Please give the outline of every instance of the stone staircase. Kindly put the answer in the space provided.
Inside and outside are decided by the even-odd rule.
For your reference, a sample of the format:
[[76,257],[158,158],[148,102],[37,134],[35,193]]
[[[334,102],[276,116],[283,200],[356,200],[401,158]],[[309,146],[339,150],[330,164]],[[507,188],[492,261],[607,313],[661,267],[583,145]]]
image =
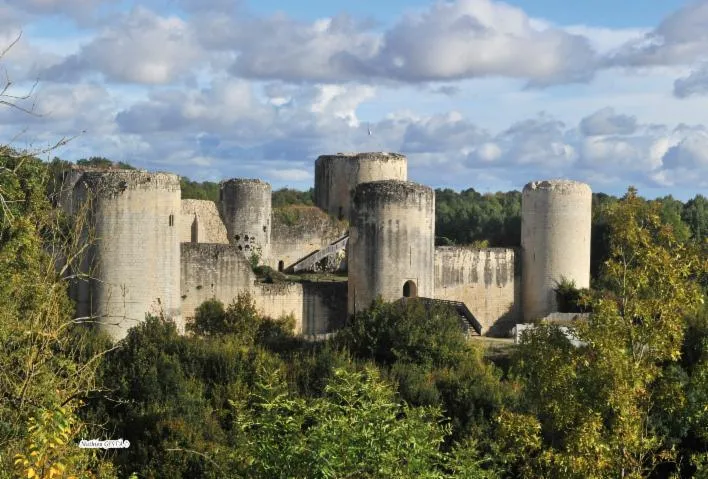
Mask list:
[[428,307],[428,308],[433,305],[446,305],[451,307],[456,311],[459,316],[462,327],[466,335],[481,335],[482,330],[482,326],[465,304],[464,302],[429,298],[419,297],[417,298],[402,298],[403,302],[410,300],[416,300],[420,301]]
[[288,272],[299,273],[297,272],[313,271],[315,265],[325,258],[346,248],[349,237],[349,235],[347,234],[329,245],[301,259],[288,268]]

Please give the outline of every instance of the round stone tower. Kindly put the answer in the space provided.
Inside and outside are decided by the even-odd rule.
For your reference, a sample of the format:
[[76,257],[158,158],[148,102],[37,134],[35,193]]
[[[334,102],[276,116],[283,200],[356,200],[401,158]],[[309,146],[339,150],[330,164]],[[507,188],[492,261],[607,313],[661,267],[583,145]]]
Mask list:
[[146,313],[172,318],[182,331],[180,287],[180,258],[179,221],[181,209],[180,181],[177,175],[162,173],[149,173],[137,170],[86,171],[76,184],[74,192],[78,202],[89,202],[88,228],[84,233],[91,245],[82,267],[83,272],[88,274],[89,281],[79,281],[73,288],[79,316],[95,316],[103,330],[116,340],[122,339],[130,328],[144,321]]
[[573,280],[577,288],[587,288],[590,282],[591,219],[592,192],[587,184],[568,180],[533,181],[524,187],[522,195],[522,219],[521,236],[522,258],[522,303],[524,320],[528,322],[543,317],[552,312],[557,311],[555,288],[562,278]]
[[230,243],[235,246],[249,258],[255,253],[262,261],[269,258],[270,252],[271,218],[272,193],[270,184],[256,179],[231,179],[220,183],[220,212],[227,231],[227,235]]
[[352,197],[350,236],[348,244],[348,310],[350,314],[368,308],[379,294],[385,301],[393,301],[404,297],[434,297],[434,252],[435,198],[433,190],[429,187],[406,181],[387,180],[361,184],[357,186]]
[[349,219],[351,195],[356,186],[363,183],[384,180],[407,180],[407,160],[404,155],[393,153],[374,152],[370,153],[339,153],[335,155],[325,155],[318,157],[315,163],[315,179],[314,192],[316,205],[331,215],[343,219]]

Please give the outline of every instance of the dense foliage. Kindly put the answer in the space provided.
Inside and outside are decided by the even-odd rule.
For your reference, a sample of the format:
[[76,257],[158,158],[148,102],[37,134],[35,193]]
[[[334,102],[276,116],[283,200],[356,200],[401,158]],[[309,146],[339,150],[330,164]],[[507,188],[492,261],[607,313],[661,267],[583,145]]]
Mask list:
[[297,205],[311,206],[314,205],[314,187],[306,191],[302,191],[286,188],[281,188],[281,189],[273,191],[272,198],[272,208],[281,208],[286,206]]
[[67,295],[67,284],[61,273],[66,266],[79,259],[83,248],[75,231],[67,227],[59,212],[52,208],[46,193],[50,175],[45,164],[36,158],[5,148],[0,150],[0,352],[0,474],[0,478],[9,478],[14,471],[24,477],[72,474],[85,478],[90,470],[102,477],[112,477],[110,465],[104,463],[90,450],[77,449],[73,441],[92,429],[76,419],[75,414],[81,403],[95,388],[95,353],[100,353],[100,341],[96,342],[91,330],[73,320],[73,307]]
[[[299,477],[447,477],[459,470],[469,471],[469,477],[486,477],[470,443],[448,451],[442,445],[451,432],[438,405],[414,406],[401,401],[392,385],[373,364],[361,363],[328,345],[312,346],[294,340],[287,321],[274,321],[259,317],[251,299],[243,295],[228,308],[213,300],[201,306],[190,329],[200,333],[194,336],[179,336],[173,324],[153,317],[131,331],[121,348],[108,355],[100,376],[111,394],[94,399],[88,414],[94,421],[105,421],[113,436],[128,439],[136,447],[114,452],[114,461],[122,473],[137,472],[139,477]],[[458,348],[466,347],[457,337]]]

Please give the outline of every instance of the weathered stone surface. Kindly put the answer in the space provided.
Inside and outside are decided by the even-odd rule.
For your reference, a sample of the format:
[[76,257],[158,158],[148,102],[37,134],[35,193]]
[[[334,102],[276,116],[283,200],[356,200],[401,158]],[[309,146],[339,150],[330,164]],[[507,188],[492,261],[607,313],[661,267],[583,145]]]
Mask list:
[[[316,203],[323,208],[294,206],[271,211],[271,185],[260,180],[234,179],[222,182],[219,203],[180,199],[179,176],[166,173],[150,173],[140,170],[71,170],[64,179],[70,190],[60,193],[57,204],[71,214],[80,204],[89,206],[91,225],[97,236],[81,268],[92,280],[75,282],[71,293],[78,303],[78,314],[99,316],[102,328],[119,340],[149,312],[174,318],[183,330],[182,318],[193,316],[195,308],[210,297],[229,303],[244,291],[252,294],[262,314],[275,317],[291,313],[297,320],[296,332],[306,335],[323,335],[344,323],[347,314],[367,308],[378,294],[389,302],[408,295],[464,302],[481,324],[485,335],[504,336],[522,314],[526,321],[542,318],[556,310],[554,289],[564,276],[580,287],[589,287],[591,192],[587,185],[569,180],[534,181],[525,186],[522,196],[522,251],[500,248],[434,247],[435,199],[432,188],[406,181],[406,157],[385,152],[321,156],[316,163]],[[264,284],[257,281],[248,258],[256,252],[264,265],[287,268],[301,259],[344,238],[349,229],[347,252],[333,246],[329,255],[320,259],[326,268],[348,267],[349,282]],[[335,218],[339,214],[351,219],[350,225]]]
[[183,243],[181,247],[181,287],[182,311],[186,321],[192,319],[196,308],[203,302],[210,299],[218,299],[227,306],[242,293],[251,294],[261,314],[275,318],[292,314],[296,320],[295,333],[305,335],[322,334],[342,325],[346,318],[346,282],[300,283],[291,282],[268,284],[258,282],[247,259],[232,245],[215,244]]
[[339,153],[335,155],[322,155],[315,161],[315,204],[323,210],[335,217],[346,220],[350,219],[350,210],[351,194],[359,184],[375,181],[393,179],[407,181],[407,158],[403,155],[394,153],[376,152],[367,153]]
[[83,264],[83,269],[92,279],[76,283],[73,291],[79,316],[97,316],[102,328],[115,339],[120,339],[126,335],[128,329],[143,321],[146,313],[161,314],[173,318],[182,328],[179,292],[179,256],[180,188],[178,175],[130,170],[86,171],[76,184],[73,194],[78,205],[90,201],[90,225],[97,238]]
[[256,254],[262,259],[270,258],[271,218],[272,193],[270,184],[257,179],[231,179],[220,183],[220,193],[219,210],[227,231],[228,241],[232,244],[247,257]]
[[433,297],[434,291],[433,271],[434,267],[434,229],[435,198],[433,190],[426,186],[400,181],[381,181],[358,185],[353,195],[350,235],[348,246],[349,304],[349,314],[367,308],[379,294],[386,301],[399,300],[404,294],[404,286],[408,281],[409,292],[412,296]]
[[522,194],[522,225],[521,238],[523,265],[522,270],[522,301],[525,321],[531,321],[543,317],[556,310],[555,286],[564,278],[575,281],[576,286],[580,288],[589,287],[590,275],[590,250],[592,194],[589,186],[583,183],[568,180],[533,181],[524,187]]
[[436,247],[435,254],[435,298],[464,302],[483,327],[482,334],[497,336],[507,336],[510,330],[520,319],[520,272],[516,266],[517,250],[504,248],[490,248],[478,249],[470,247],[445,247]]
[[209,243],[228,244],[227,231],[217,209],[217,205],[212,201],[191,199],[181,199],[181,214],[180,237],[180,242]]
[[276,270],[282,260],[283,268],[287,268],[308,255],[325,247],[345,235],[348,230],[348,222],[339,221],[316,207],[310,206],[293,205],[274,209],[272,216],[271,252],[267,264]]

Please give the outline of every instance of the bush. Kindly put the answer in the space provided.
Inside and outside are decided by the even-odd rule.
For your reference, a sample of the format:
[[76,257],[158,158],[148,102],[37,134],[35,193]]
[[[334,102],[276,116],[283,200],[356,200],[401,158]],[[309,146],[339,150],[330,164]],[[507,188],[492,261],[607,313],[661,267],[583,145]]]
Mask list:
[[455,365],[467,349],[466,338],[460,324],[459,316],[450,307],[434,305],[429,306],[419,300],[410,299],[403,303],[385,303],[378,298],[368,310],[357,313],[339,334],[339,340],[357,356],[367,359],[372,359],[381,364],[390,365],[397,361],[405,361],[418,364],[426,364],[438,366]]
[[238,337],[245,344],[253,344],[261,321],[254,299],[248,293],[238,294],[237,298],[226,310],[220,301],[213,299],[205,302],[197,308],[193,322],[187,325],[187,329],[195,334],[203,336],[232,335]]
[[589,306],[584,303],[590,290],[584,288],[582,289],[577,288],[574,280],[569,280],[563,276],[561,280],[557,285],[555,289],[556,294],[557,308],[560,313],[580,313],[589,312]]

